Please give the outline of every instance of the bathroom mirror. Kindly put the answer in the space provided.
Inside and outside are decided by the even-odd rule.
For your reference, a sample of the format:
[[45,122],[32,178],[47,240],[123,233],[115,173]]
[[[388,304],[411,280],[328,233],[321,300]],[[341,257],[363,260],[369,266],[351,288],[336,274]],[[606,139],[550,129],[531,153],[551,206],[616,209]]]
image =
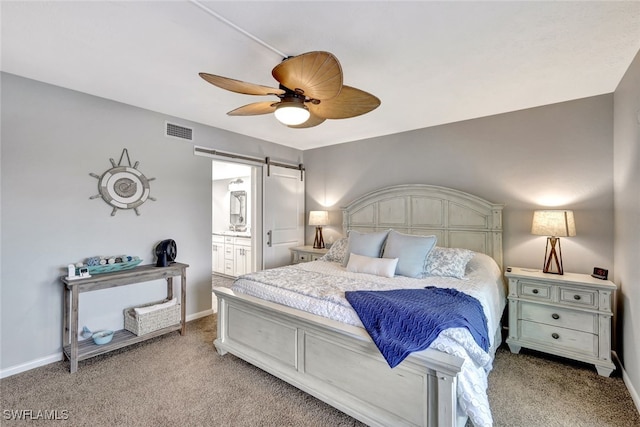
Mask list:
[[246,191],[230,191],[230,230],[235,231],[246,231],[246,219],[246,201],[247,195]]

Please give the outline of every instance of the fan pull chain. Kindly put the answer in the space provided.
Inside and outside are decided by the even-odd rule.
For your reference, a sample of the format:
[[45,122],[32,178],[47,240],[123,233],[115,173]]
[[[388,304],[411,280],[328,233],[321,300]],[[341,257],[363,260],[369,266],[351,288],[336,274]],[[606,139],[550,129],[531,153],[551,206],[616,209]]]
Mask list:
[[284,59],[289,56],[263,41],[255,36],[254,36],[241,28],[204,5],[197,0],[190,0],[191,3],[197,6],[209,14],[236,30],[255,41],[265,47],[279,55]]

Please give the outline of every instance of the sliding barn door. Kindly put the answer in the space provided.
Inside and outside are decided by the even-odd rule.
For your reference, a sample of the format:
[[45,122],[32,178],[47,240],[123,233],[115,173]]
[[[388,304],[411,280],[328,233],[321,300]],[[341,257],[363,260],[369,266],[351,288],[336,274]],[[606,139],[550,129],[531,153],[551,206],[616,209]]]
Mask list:
[[[263,268],[271,268],[291,264],[291,254],[289,248],[304,245],[304,237],[305,212],[304,203],[304,183],[301,179],[301,174],[299,170],[273,166],[263,168],[263,181],[264,185],[263,202]],[[267,177],[267,169],[271,170]]]

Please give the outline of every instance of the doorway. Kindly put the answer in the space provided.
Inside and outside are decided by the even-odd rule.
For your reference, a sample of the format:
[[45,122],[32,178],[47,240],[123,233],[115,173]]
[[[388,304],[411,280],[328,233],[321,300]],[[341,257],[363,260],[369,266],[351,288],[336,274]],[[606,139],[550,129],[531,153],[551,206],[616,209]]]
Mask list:
[[212,221],[211,225],[212,243],[212,282],[214,286],[229,286],[233,279],[243,274],[257,271],[262,264],[261,238],[262,219],[261,198],[261,167],[248,164],[218,160],[212,160]]
[[[224,153],[211,149],[195,146],[194,155],[212,158],[211,188],[212,200],[211,234],[212,238],[212,286],[229,286],[240,275],[291,263],[290,248],[304,245],[304,169],[301,164],[296,166],[272,161],[267,156],[264,160],[236,154]],[[212,293],[212,310],[217,313],[217,300]]]

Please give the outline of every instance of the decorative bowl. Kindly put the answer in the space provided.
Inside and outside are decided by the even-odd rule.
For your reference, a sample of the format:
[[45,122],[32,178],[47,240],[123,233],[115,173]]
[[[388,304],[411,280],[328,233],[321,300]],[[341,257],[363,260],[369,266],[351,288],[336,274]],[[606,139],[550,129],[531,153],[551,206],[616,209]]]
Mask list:
[[99,331],[93,334],[92,337],[95,344],[100,345],[106,344],[110,342],[113,338],[114,332],[110,330],[102,330],[104,331]]
[[92,266],[87,266],[88,271],[91,275],[111,272],[130,269],[133,268],[142,262],[142,259],[136,257],[130,261],[111,264]]

